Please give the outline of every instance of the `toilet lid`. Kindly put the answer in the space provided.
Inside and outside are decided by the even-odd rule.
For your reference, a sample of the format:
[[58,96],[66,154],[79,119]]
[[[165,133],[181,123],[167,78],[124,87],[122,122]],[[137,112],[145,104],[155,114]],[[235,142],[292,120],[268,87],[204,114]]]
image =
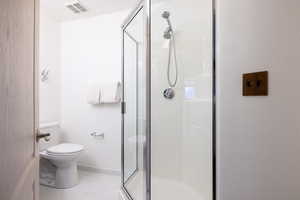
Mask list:
[[57,154],[70,154],[82,151],[83,149],[83,145],[67,143],[63,143],[49,148],[47,150],[48,153]]

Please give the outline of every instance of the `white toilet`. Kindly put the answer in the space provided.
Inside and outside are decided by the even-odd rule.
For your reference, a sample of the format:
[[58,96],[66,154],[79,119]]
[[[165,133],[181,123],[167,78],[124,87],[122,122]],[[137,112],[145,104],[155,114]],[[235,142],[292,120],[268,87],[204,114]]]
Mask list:
[[41,152],[40,151],[40,156],[43,158],[47,159],[53,164],[57,167],[56,174],[56,182],[55,184],[56,188],[62,188],[60,189],[70,188],[78,184],[78,179],[77,162],[79,158],[79,156],[84,149],[82,145],[66,143],[62,143],[55,146],[53,146]]
[[40,146],[40,157],[46,159],[56,167],[55,180],[55,188],[62,189],[70,188],[78,184],[79,181],[78,176],[77,166],[77,162],[81,153],[85,150],[83,145],[67,143],[59,143],[59,138],[60,132],[58,128],[52,127],[46,127],[46,131],[51,133],[51,139],[49,143],[43,142]]

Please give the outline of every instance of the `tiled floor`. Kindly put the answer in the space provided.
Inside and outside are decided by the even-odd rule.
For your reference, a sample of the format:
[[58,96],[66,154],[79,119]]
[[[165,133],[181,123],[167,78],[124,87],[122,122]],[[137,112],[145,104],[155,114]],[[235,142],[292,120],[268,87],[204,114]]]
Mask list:
[[108,175],[96,173],[92,173],[83,171],[79,171],[80,177],[80,184],[70,189],[56,189],[43,186],[40,187],[40,200],[119,200],[120,180],[119,176]]

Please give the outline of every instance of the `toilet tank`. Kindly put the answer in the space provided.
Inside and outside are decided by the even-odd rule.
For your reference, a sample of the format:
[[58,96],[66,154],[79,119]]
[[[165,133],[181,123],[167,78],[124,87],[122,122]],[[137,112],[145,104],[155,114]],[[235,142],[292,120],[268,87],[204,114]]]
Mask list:
[[50,123],[41,123],[40,126],[40,132],[43,133],[49,133],[51,134],[50,139],[48,142],[43,139],[42,138],[39,142],[39,150],[41,151],[45,150],[50,147],[59,144],[61,141],[61,134],[60,127],[58,122],[52,122]]

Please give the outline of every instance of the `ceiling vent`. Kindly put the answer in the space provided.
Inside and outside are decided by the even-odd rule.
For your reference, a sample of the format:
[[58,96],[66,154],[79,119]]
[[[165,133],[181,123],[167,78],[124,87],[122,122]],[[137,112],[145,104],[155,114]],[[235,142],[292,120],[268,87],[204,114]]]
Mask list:
[[70,1],[72,2],[68,2],[65,6],[73,12],[73,13],[78,14],[82,13],[83,12],[87,12],[87,8],[82,5],[79,1]]

